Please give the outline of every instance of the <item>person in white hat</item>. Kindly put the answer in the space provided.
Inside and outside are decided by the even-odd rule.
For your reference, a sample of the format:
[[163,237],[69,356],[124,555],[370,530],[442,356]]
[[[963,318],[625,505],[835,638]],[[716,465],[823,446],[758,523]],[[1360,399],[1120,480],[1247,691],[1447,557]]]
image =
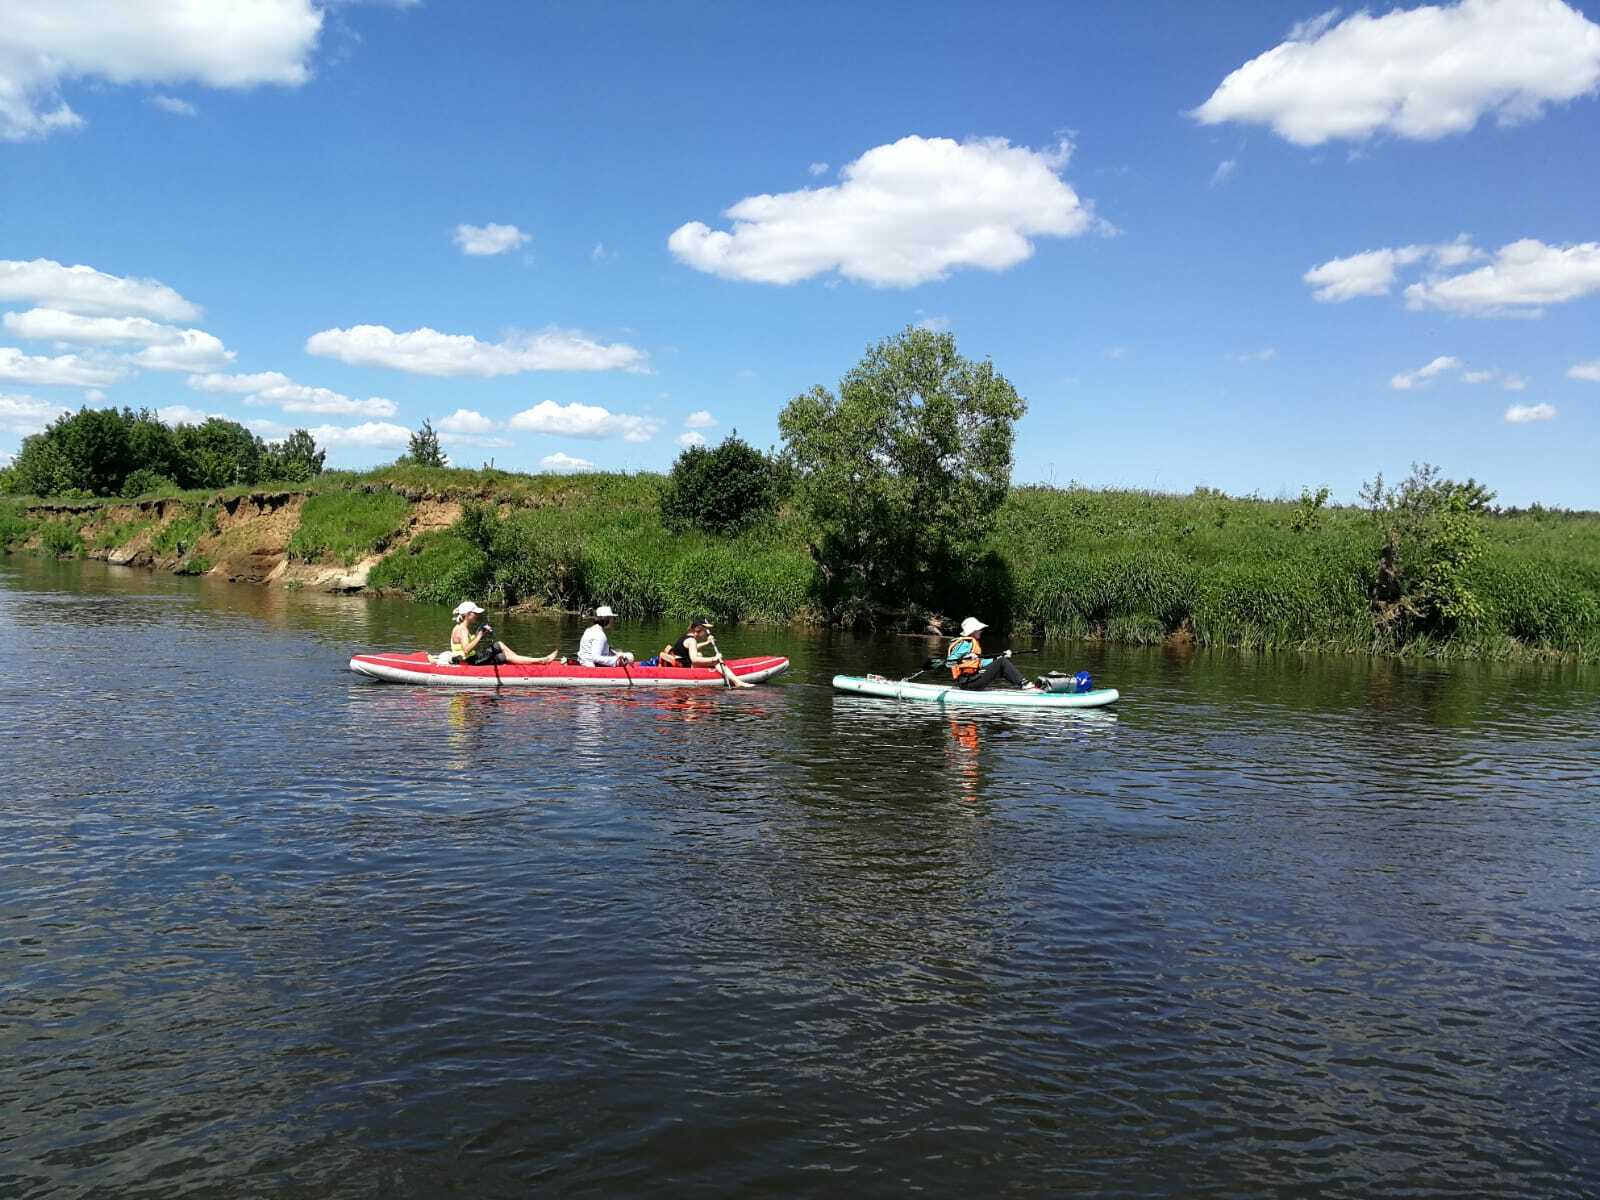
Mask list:
[[558,650],[542,657],[529,657],[518,654],[502,642],[494,640],[492,627],[486,624],[474,632],[473,626],[485,610],[470,600],[464,600],[452,611],[455,621],[451,635],[451,650],[461,662],[470,665],[523,665],[554,662],[558,656]]
[[635,656],[627,651],[613,652],[606,631],[616,617],[613,611],[608,605],[601,604],[595,611],[595,622],[584,631],[580,641],[578,660],[582,665],[589,667],[600,667],[625,666],[635,661]]
[[1011,661],[1009,651],[992,659],[983,659],[981,646],[977,635],[989,627],[976,617],[968,617],[962,622],[960,635],[949,644],[944,660],[956,685],[965,690],[984,690],[998,678],[1025,691],[1040,691],[1038,686],[1025,680]]

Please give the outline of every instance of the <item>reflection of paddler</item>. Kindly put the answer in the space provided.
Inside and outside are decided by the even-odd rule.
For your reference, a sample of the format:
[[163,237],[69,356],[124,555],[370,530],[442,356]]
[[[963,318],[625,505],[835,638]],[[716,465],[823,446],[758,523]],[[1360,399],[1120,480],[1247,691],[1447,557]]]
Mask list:
[[950,742],[947,751],[951,769],[958,781],[964,798],[969,801],[975,800],[980,771],[979,763],[980,739],[977,725],[972,722],[963,722],[952,718],[949,722]]

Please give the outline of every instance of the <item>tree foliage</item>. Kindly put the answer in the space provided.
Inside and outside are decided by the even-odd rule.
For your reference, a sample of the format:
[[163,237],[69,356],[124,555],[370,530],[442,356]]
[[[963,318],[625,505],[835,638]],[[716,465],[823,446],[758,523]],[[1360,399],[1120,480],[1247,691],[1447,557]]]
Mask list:
[[811,524],[810,549],[824,577],[825,601],[836,615],[866,613],[874,603],[932,600],[939,582],[975,567],[980,545],[1009,489],[1015,421],[1025,413],[1026,403],[990,362],[975,363],[960,356],[952,335],[910,327],[870,348],[860,362],[841,380],[838,396],[819,386],[793,399],[780,415],[779,426],[793,473],[796,500]]
[[436,432],[433,428],[430,420],[424,420],[422,427],[410,436],[407,452],[397,460],[397,464],[437,468],[442,468],[449,465]]
[[1466,580],[1469,567],[1483,554],[1486,540],[1482,516],[1491,506],[1495,494],[1472,478],[1463,483],[1444,478],[1432,464],[1413,464],[1411,476],[1397,485],[1385,487],[1381,473],[1360,492],[1380,533],[1377,571],[1373,583],[1372,610],[1379,633],[1402,645],[1420,635],[1447,636],[1483,615],[1482,605]]
[[781,495],[780,468],[770,457],[739,438],[736,429],[715,448],[697,445],[686,448],[674,461],[660,506],[664,522],[673,528],[695,528],[718,534],[734,534],[771,518]]
[[213,417],[198,425],[168,426],[149,410],[84,408],[61,416],[41,433],[26,438],[4,482],[7,492],[48,496],[133,496],[171,488],[208,488],[257,483],[265,477],[302,481],[322,472],[323,456],[307,431],[297,430],[282,442],[268,446],[247,428],[233,421]]

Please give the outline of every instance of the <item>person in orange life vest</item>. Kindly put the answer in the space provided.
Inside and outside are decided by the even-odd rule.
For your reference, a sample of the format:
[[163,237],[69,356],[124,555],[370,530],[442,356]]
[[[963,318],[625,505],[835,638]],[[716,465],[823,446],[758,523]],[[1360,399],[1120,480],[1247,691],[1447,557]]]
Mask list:
[[983,659],[978,634],[989,627],[973,616],[963,620],[960,636],[950,643],[945,655],[945,662],[956,685],[965,690],[982,690],[987,688],[998,678],[1025,691],[1040,691],[1037,686],[1027,681],[1010,661],[1009,652],[992,659]]

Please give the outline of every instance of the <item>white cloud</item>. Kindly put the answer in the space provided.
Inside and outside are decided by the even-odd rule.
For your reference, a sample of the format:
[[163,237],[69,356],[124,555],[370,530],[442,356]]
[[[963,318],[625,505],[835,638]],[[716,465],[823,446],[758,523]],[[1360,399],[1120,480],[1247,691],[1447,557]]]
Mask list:
[[815,161],[808,165],[808,173],[814,177],[819,177],[827,173],[829,166],[828,162],[820,161]]
[[99,388],[91,388],[85,391],[84,396],[85,401],[91,404],[102,404],[107,398],[107,394]]
[[1462,365],[1460,359],[1450,356],[1438,356],[1424,366],[1413,371],[1394,375],[1390,381],[1390,387],[1399,390],[1411,390],[1424,385],[1430,380],[1446,371],[1459,369]]
[[1228,182],[1237,170],[1237,159],[1225,159],[1218,164],[1210,178],[1208,186],[1214,188],[1219,187]]
[[377,417],[395,416],[398,408],[393,401],[379,397],[358,400],[326,388],[286,382],[266,387],[246,398],[245,403],[253,405],[274,405],[287,413],[330,415],[357,415]]
[[603,262],[617,258],[618,251],[607,248],[603,242],[597,241],[591,251],[591,260],[595,262]]
[[1566,302],[1600,292],[1600,242],[1553,247],[1534,239],[1523,239],[1500,248],[1492,262],[1473,270],[1451,275],[1439,275],[1410,285],[1405,292],[1407,307],[1416,310],[1434,309],[1469,316],[1540,316],[1545,305]]
[[1264,363],[1273,360],[1276,355],[1276,348],[1267,347],[1259,350],[1234,354],[1229,356],[1234,361],[1240,363]]
[[841,169],[841,184],[774,195],[747,196],[724,212],[733,222],[732,231],[714,230],[697,221],[681,225],[667,240],[672,255],[697,270],[736,280],[788,284],[829,272],[875,285],[906,287],[945,277],[955,267],[1004,270],[1032,256],[1032,237],[1074,237],[1104,226],[1058,174],[1070,150],[1066,145],[1040,152],[995,138],[967,141],[911,136],[872,149]]
[[435,429],[442,433],[469,434],[487,434],[498,428],[497,423],[477,411],[458,408],[454,413],[433,423]]
[[211,373],[190,375],[186,383],[194,390],[210,393],[222,393],[243,394],[259,392],[271,388],[293,384],[288,377],[278,372],[270,371],[251,374],[231,374]]
[[1542,403],[1530,406],[1514,405],[1508,408],[1504,415],[1504,422],[1517,424],[1553,420],[1558,414],[1558,410],[1550,404]]
[[1419,244],[1367,251],[1344,258],[1330,260],[1307,271],[1302,279],[1314,289],[1313,296],[1318,301],[1336,303],[1363,296],[1388,294],[1392,290],[1399,269],[1426,261],[1439,270],[1485,257],[1463,233],[1451,243]]
[[0,140],[23,140],[82,125],[83,121],[60,96],[61,83],[68,80],[97,80],[113,84],[193,82],[216,88],[244,88],[260,84],[296,86],[310,78],[309,63],[324,17],[312,0],[145,0],[133,4],[100,0],[7,0],[0,26]]
[[53,384],[86,387],[111,384],[124,377],[126,370],[118,365],[93,362],[72,354],[50,357],[25,355],[15,348],[0,347],[0,381],[29,384],[48,385]]
[[346,329],[330,329],[311,335],[305,346],[310,354],[335,358],[352,365],[388,367],[416,374],[439,376],[494,376],[533,371],[647,370],[645,353],[623,343],[603,344],[579,332],[549,328],[536,333],[514,334],[497,343],[487,343],[469,335],[445,334],[427,327],[400,333],[380,325],[359,325]]
[[369,422],[350,427],[323,425],[313,427],[308,431],[319,446],[388,447],[404,447],[409,445],[411,431],[404,426],[383,422]]
[[41,431],[54,419],[70,410],[63,406],[40,400],[25,394],[0,394],[0,431],[26,436]]
[[6,451],[0,450],[0,467],[9,466],[14,460],[14,455]]
[[1286,41],[1235,69],[1191,116],[1206,125],[1229,121],[1267,125],[1291,143],[1312,147],[1333,139],[1363,140],[1381,132],[1408,139],[1431,140],[1469,130],[1487,115],[1506,125],[1537,117],[1547,104],[1564,103],[1593,92],[1600,83],[1600,28],[1560,0],[1466,0],[1452,5],[1430,5],[1373,16],[1363,9],[1336,23],[1337,11],[1295,28]]
[[660,422],[652,418],[611,412],[602,406],[573,403],[562,405],[549,401],[544,401],[530,408],[517,413],[509,421],[511,428],[557,435],[593,439],[620,437],[631,444],[649,441],[659,431]]
[[1568,377],[1576,380],[1600,383],[1600,360],[1575,364],[1567,373]]
[[1130,352],[1127,347],[1118,345],[1105,348],[1104,355],[1108,360],[1119,362],[1127,361],[1130,356]]
[[184,405],[172,405],[158,408],[155,413],[166,424],[174,426],[182,424],[195,425],[203,424],[208,420],[214,418],[224,419],[221,414],[209,413]]
[[719,424],[709,410],[696,410],[688,415],[684,421],[685,429],[700,430],[711,428]]
[[677,444],[681,447],[687,448],[706,445],[706,438],[699,432],[691,430],[681,434],[675,439]]
[[587,460],[581,458],[570,456],[562,452],[556,452],[542,458],[539,464],[544,470],[558,472],[571,472],[592,470],[595,464]]
[[184,333],[182,329],[136,316],[85,316],[56,309],[34,308],[21,313],[6,312],[0,320],[5,329],[25,339],[91,345],[106,345],[118,343],[138,343],[148,345],[182,343]]
[[1461,381],[1469,385],[1490,384],[1497,384],[1505,390],[1514,391],[1525,390],[1529,382],[1526,378],[1508,374],[1492,368],[1482,370],[1464,370],[1461,376]]
[[914,322],[916,328],[938,333],[948,331],[952,325],[952,318],[946,314],[930,314],[918,309],[917,314],[919,319]]
[[467,256],[490,256],[502,254],[517,248],[530,240],[531,236],[513,225],[491,223],[484,226],[461,224],[456,227],[453,237],[455,243]]
[[161,371],[200,372],[226,366],[236,357],[235,352],[227,350],[221,341],[212,335],[199,330],[190,329],[181,331],[178,341],[152,345],[128,357],[126,361],[144,369]]
[[148,98],[151,105],[171,114],[192,118],[198,116],[198,108],[192,103],[183,99],[164,95],[154,95]]
[[0,302],[23,301],[47,308],[88,315],[141,316],[173,321],[198,319],[203,311],[171,288],[154,280],[110,275],[84,265],[65,266],[49,259],[0,260]]

